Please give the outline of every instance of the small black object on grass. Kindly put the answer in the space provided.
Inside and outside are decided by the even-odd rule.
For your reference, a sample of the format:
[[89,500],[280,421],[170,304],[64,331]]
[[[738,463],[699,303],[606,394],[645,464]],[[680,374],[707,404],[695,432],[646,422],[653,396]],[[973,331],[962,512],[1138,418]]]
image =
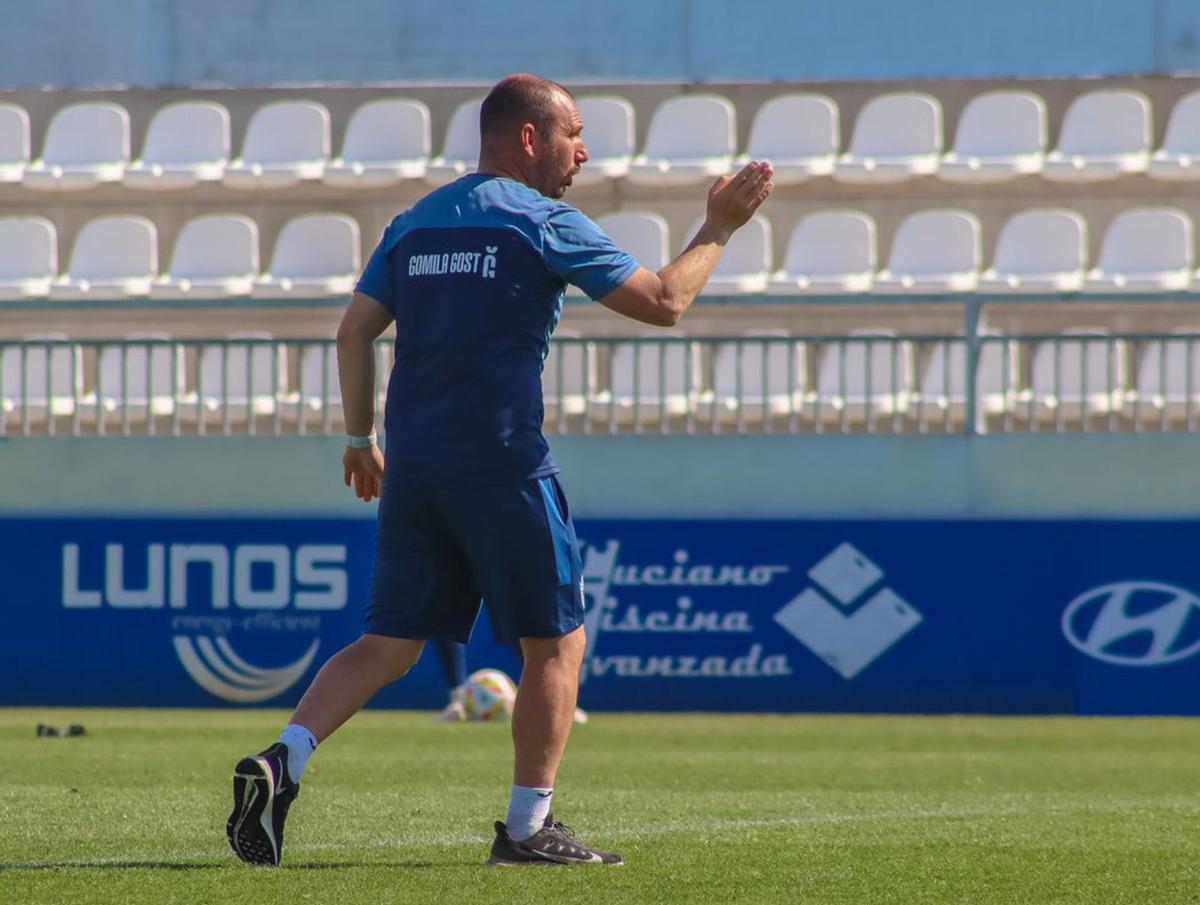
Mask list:
[[86,734],[86,730],[84,726],[80,724],[72,724],[65,728],[48,724],[38,723],[36,733],[38,737],[52,738],[69,737],[78,737]]

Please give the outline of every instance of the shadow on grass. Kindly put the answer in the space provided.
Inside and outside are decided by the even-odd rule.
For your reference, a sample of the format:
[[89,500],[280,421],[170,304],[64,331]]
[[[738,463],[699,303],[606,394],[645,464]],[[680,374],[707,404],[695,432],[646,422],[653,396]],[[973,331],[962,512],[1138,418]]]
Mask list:
[[[242,866],[233,861],[191,862],[140,860],[121,861],[78,861],[15,863],[0,863],[0,872],[66,871],[70,870],[145,869],[180,871],[216,870]],[[370,861],[366,862],[327,862],[289,863],[281,867],[282,871],[307,870],[330,870],[369,867],[381,867],[413,870],[434,868],[438,866],[431,862],[410,861],[401,862]],[[458,867],[458,865],[439,865],[443,867]]]

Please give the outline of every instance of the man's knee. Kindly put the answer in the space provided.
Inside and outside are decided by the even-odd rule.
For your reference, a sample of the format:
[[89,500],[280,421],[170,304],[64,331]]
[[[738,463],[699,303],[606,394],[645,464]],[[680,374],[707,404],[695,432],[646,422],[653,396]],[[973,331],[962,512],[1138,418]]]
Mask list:
[[364,634],[354,644],[361,654],[375,662],[395,679],[399,679],[408,673],[420,658],[424,645],[424,641],[371,634]]
[[549,661],[560,660],[581,662],[586,644],[585,628],[581,626],[568,634],[548,638],[526,637],[519,639],[526,663],[544,663]]

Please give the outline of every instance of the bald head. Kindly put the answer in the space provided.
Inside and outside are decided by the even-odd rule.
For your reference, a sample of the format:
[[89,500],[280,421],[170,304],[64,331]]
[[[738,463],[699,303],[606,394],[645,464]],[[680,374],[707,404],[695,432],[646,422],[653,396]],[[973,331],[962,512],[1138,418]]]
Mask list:
[[480,114],[481,145],[480,172],[506,176],[522,182],[549,197],[562,198],[578,170],[589,158],[582,136],[583,123],[575,100],[566,88],[553,81],[529,74],[517,74],[506,77],[494,86],[482,103]]
[[526,123],[532,124],[544,136],[553,124],[559,103],[564,99],[574,100],[566,88],[555,82],[532,74],[514,74],[503,79],[493,87],[482,103],[480,114],[480,128],[482,144],[487,145],[491,139],[510,134]]

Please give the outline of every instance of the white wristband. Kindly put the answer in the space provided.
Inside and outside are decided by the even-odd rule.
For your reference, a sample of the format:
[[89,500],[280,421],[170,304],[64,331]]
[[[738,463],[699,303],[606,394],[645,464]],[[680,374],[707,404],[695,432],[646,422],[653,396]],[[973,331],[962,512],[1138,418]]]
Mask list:
[[346,435],[347,447],[357,449],[365,449],[370,448],[376,444],[376,433],[372,432],[369,436],[362,436]]

